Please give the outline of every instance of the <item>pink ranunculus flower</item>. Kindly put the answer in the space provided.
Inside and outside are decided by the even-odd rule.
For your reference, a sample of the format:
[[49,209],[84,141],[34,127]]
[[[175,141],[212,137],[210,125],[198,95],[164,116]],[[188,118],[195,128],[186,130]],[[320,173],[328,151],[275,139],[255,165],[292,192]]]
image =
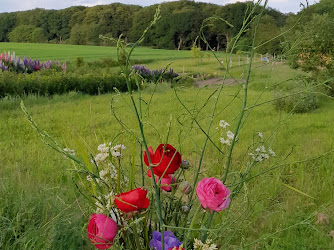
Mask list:
[[104,214],[92,214],[89,222],[87,228],[88,237],[91,241],[91,242],[96,248],[101,249],[106,249],[111,247],[114,239],[117,233],[117,223],[109,217],[108,217]]
[[200,181],[197,186],[196,191],[199,200],[203,208],[206,209],[210,210],[210,212],[214,211],[218,212],[222,210],[227,208],[230,202],[230,197],[229,199],[230,191],[220,180],[212,177],[210,178],[205,178]]
[[[172,189],[176,188],[176,178],[171,175],[168,175],[167,178],[161,178],[161,189],[167,192],[171,192]],[[156,180],[156,183],[158,183],[160,178],[157,176],[155,176]]]

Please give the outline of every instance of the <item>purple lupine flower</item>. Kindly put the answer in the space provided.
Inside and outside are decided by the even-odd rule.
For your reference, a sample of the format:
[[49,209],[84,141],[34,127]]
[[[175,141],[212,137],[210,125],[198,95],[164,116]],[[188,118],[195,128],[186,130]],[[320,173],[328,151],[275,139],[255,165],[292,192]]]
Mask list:
[[[170,249],[174,247],[178,247],[183,243],[179,241],[178,241],[175,235],[170,231],[165,231],[164,234],[164,249]],[[161,234],[160,232],[154,231],[153,232],[152,239],[149,243],[150,248],[154,250],[160,250],[162,249]]]

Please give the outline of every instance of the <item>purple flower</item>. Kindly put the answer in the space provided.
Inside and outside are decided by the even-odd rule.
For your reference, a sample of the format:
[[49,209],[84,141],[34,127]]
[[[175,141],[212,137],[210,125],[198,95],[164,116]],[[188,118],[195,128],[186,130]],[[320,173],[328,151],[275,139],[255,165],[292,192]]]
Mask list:
[[[174,234],[170,231],[165,231],[164,234],[164,249],[171,249],[171,248],[180,246],[183,243],[179,241],[178,241]],[[160,250],[162,249],[161,234],[160,232],[154,231],[153,230],[153,235],[152,239],[149,243],[150,248],[154,250]]]

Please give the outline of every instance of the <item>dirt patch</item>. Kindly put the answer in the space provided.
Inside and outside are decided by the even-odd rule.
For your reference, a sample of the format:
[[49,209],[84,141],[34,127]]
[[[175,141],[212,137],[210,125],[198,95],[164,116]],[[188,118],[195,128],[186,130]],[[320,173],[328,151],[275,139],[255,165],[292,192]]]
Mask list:
[[245,79],[238,79],[228,78],[223,82],[222,78],[218,78],[220,77],[216,78],[211,78],[206,80],[202,80],[202,79],[195,80],[194,84],[195,86],[200,88],[209,85],[207,86],[212,86],[212,87],[220,85],[224,83],[227,86],[232,86],[240,84],[245,82]]

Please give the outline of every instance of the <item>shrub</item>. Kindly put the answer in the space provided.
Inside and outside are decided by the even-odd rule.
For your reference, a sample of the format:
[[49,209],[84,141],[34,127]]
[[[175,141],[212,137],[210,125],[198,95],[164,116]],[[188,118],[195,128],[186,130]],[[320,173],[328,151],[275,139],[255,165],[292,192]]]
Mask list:
[[300,87],[297,87],[290,91],[291,92],[286,92],[279,89],[274,90],[274,96],[275,100],[273,103],[276,110],[297,113],[305,113],[313,110],[317,108],[318,106],[318,102],[316,94],[309,92],[304,89]]
[[81,67],[85,65],[85,62],[83,57],[77,57],[75,60],[76,67]]
[[[120,91],[126,91],[127,89],[125,78],[120,75],[103,75],[91,73],[81,75],[70,72],[58,72],[53,70],[51,71],[41,71],[30,74],[17,74],[13,72],[7,72],[7,71],[0,73],[0,98],[7,96],[24,96],[30,94],[35,94],[45,96],[51,96],[57,94],[62,94],[74,91],[80,92],[84,94],[94,95],[113,92],[115,87]],[[131,83],[133,89],[136,89],[136,85],[134,81]]]

